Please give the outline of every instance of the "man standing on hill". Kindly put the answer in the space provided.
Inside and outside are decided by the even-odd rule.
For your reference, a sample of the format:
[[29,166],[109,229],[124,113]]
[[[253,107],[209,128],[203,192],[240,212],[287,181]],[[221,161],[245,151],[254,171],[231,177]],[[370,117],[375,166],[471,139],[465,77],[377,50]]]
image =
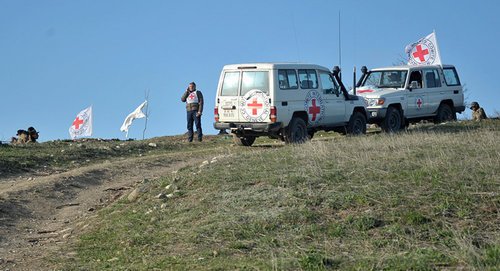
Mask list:
[[193,121],[195,124],[198,137],[198,141],[201,142],[202,140],[202,136],[201,117],[203,109],[203,96],[201,92],[196,89],[196,84],[192,81],[184,94],[181,98],[181,102],[186,102],[187,117],[188,139],[189,142],[192,142],[194,134],[193,131]]
[[475,121],[480,121],[484,119],[487,119],[487,117],[483,109],[484,108],[481,108],[477,102],[472,102],[471,105],[470,109],[473,111],[472,114],[472,120]]

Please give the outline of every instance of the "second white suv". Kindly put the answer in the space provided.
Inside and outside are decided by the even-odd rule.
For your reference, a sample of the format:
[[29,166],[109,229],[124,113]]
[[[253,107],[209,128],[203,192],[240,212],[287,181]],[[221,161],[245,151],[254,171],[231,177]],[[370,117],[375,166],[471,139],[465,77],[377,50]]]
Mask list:
[[384,131],[395,132],[406,126],[411,122],[416,122],[422,120],[431,120],[437,123],[456,120],[456,112],[460,113],[465,110],[463,90],[455,67],[450,65],[441,66],[398,66],[373,69],[363,74],[358,83],[359,87],[355,94],[364,97],[369,113],[369,122],[379,124]]

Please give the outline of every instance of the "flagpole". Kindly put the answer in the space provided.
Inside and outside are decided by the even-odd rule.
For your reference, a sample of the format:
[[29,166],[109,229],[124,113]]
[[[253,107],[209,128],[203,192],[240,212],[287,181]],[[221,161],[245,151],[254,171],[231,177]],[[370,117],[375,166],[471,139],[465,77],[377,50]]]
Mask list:
[[437,36],[436,31],[437,30],[433,29],[433,32],[436,43],[436,51],[439,56],[439,59],[441,68],[443,68],[442,60],[441,57],[439,48],[437,40]]
[[93,104],[91,104],[91,113],[90,117],[91,131],[91,137],[93,137]]

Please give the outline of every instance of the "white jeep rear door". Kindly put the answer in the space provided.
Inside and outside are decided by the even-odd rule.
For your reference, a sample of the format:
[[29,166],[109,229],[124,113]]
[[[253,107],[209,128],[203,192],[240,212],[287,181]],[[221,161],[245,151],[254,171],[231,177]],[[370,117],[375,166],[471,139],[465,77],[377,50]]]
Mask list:
[[221,80],[222,80],[219,92],[218,99],[219,121],[222,122],[236,122],[240,121],[240,117],[238,108],[239,104],[239,93],[240,75],[240,71],[224,71]]

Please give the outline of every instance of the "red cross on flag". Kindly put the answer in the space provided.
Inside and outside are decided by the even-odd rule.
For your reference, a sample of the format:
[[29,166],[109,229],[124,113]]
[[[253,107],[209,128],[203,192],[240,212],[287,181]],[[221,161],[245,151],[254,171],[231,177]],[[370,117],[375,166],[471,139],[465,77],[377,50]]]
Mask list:
[[410,44],[406,46],[405,51],[408,56],[408,65],[442,65],[439,51],[437,43],[436,35],[435,31],[430,34],[416,42]]
[[92,106],[89,107],[81,111],[74,120],[72,124],[69,129],[69,132],[72,139],[74,139],[78,137],[81,137],[92,136],[93,131],[92,114]]

